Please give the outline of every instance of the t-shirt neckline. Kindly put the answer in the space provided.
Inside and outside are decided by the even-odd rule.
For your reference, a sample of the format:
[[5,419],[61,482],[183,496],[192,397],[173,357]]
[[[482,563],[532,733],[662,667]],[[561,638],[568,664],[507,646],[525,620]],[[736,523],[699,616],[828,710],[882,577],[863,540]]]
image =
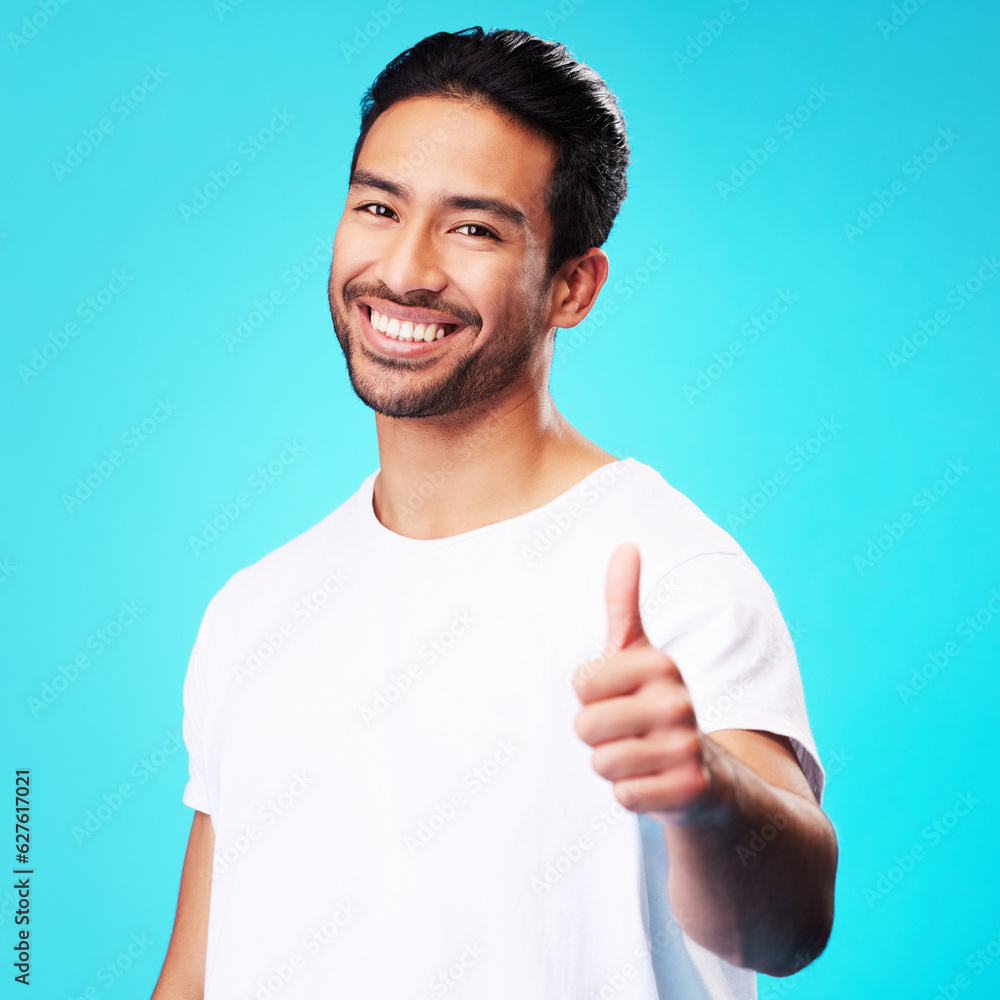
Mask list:
[[372,540],[384,546],[415,551],[427,551],[472,540],[492,532],[509,528],[538,517],[566,503],[589,482],[608,469],[635,465],[635,459],[630,456],[606,463],[589,473],[575,484],[543,505],[521,514],[453,535],[432,539],[419,539],[399,534],[386,527],[376,516],[373,501],[375,481],[382,467],[377,468],[364,480],[357,493],[360,509],[360,516],[363,528]]

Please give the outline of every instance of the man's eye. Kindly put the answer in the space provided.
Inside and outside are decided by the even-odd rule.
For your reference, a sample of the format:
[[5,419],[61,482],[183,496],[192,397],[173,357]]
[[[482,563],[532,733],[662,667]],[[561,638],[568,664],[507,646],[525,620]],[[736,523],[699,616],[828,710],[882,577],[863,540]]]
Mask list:
[[456,231],[460,232],[467,229],[466,235],[483,238],[499,239],[492,231],[481,225],[477,224],[464,224],[456,228]]
[[395,213],[386,205],[379,203],[368,203],[359,206],[357,210],[382,218],[388,218],[395,217]]

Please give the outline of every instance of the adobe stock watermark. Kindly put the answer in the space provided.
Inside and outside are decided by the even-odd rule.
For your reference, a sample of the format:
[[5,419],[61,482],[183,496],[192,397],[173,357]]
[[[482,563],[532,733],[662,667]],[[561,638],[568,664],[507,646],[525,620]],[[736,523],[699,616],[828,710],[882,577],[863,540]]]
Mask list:
[[[625,991],[629,985],[638,975],[637,966],[630,962],[626,962],[612,972],[607,974],[591,989],[586,993],[586,1000],[613,1000]],[[645,948],[643,950],[638,957],[645,957]]]
[[750,6],[751,0],[735,0],[736,12],[728,7],[722,9],[716,17],[703,19],[700,27],[694,35],[688,35],[683,52],[673,51],[673,59],[679,74],[695,62],[736,20],[736,13],[744,12]]
[[769,844],[773,842],[786,827],[788,822],[788,816],[784,811],[780,811],[765,814],[766,822],[757,829],[751,829],[746,845],[738,844],[735,849],[736,854],[739,859],[743,868],[762,854]]
[[[115,120],[106,116],[101,118],[93,128],[82,129],[82,138],[66,146],[64,161],[54,160],[52,166],[56,179],[60,182],[80,166],[115,129]],[[110,113],[120,122],[128,118],[169,75],[157,65],[155,68],[147,65],[145,74],[141,82],[122,92],[111,102]]]
[[827,777],[836,776],[843,772],[849,764],[854,761],[854,757],[846,753],[846,751],[841,748],[831,753],[824,768]]
[[9,888],[5,889],[0,904],[0,927],[5,926],[9,918],[13,918],[15,925],[19,914],[23,912],[22,906],[28,905],[22,902],[25,897],[21,896],[18,885],[14,884]]
[[237,147],[236,156],[227,160],[221,169],[210,172],[208,181],[192,189],[190,201],[179,203],[177,207],[183,221],[187,224],[210,206],[229,185],[233,178],[242,173],[243,167],[255,161],[295,119],[296,115],[288,111],[287,107],[273,108],[268,123],[246,137]]
[[476,621],[469,611],[455,613],[450,622],[429,640],[418,647],[415,658],[404,669],[388,674],[388,681],[374,695],[369,702],[358,706],[359,717],[366,729],[383,717],[415,683],[425,676],[424,671],[438,662],[471,627]]
[[661,246],[650,245],[645,261],[617,280],[611,290],[613,294],[609,297],[600,297],[583,321],[574,327],[561,330],[556,336],[554,357],[563,360],[579,351],[585,343],[602,329],[609,318],[616,314],[620,305],[627,302],[660,271],[672,255]]
[[844,427],[836,417],[823,418],[813,435],[786,453],[784,457],[784,464],[791,472],[779,467],[769,478],[757,481],[756,490],[741,498],[737,511],[727,514],[728,530],[733,531],[747,524],[778,494],[779,490],[792,482],[792,475],[801,472]]
[[884,41],[887,40],[905,26],[913,15],[919,11],[929,0],[902,0],[902,3],[892,5],[888,19],[881,18],[875,23]]
[[930,318],[921,320],[909,336],[902,336],[898,350],[887,352],[886,358],[894,373],[910,362],[941,330],[951,319],[953,314],[961,310],[991,282],[1000,269],[1000,260],[995,255],[982,256],[980,266],[965,279],[950,290],[945,299],[951,309],[939,306]]
[[677,596],[681,593],[683,589],[679,582],[672,577],[673,570],[660,578],[647,596],[640,604],[640,614],[648,618],[657,615]]
[[339,937],[344,928],[357,919],[361,912],[357,904],[349,900],[340,900],[322,923],[310,929],[302,938],[297,948],[276,963],[258,979],[255,985],[239,994],[240,1000],[274,1000],[307,964],[307,959],[317,957]]
[[[154,942],[143,932],[132,934],[128,945],[113,958],[104,963],[96,972],[95,978],[100,985],[106,989],[114,987],[136,963],[140,959],[148,953]],[[75,994],[73,1000],[99,1000],[102,994],[101,990],[98,986],[90,985],[78,994]]]
[[[31,379],[37,378],[57,358],[67,349],[73,339],[81,333],[81,326],[74,320],[69,320],[62,328],[51,333],[41,347],[33,350],[29,364],[19,364],[17,371],[23,385],[28,385]],[[110,280],[97,292],[80,301],[77,306],[75,312],[85,324],[91,324],[136,278],[125,267],[112,271]]]
[[[982,946],[969,953],[966,957],[964,967],[971,971],[975,976],[980,976],[1000,958],[1000,932]],[[965,973],[959,972],[944,985],[938,984],[937,991],[931,1000],[956,1000],[962,990],[968,989],[972,984],[972,980]]]
[[[859,206],[854,223],[848,222],[844,224],[843,229],[848,242],[852,244],[867,231],[903,196],[910,190],[901,178],[897,177],[890,182],[887,188],[873,191],[874,199],[865,206]],[[949,128],[938,128],[935,139],[920,152],[907,159],[899,171],[913,183],[917,182],[930,170],[961,136]]]
[[195,556],[199,556],[215,541],[236,522],[242,513],[252,505],[253,499],[250,491],[257,496],[262,494],[281,477],[305,450],[305,446],[299,444],[296,437],[290,441],[286,439],[277,455],[265,465],[260,466],[247,478],[247,490],[242,490],[231,500],[218,504],[219,513],[203,520],[200,532],[196,535],[188,535],[188,542]]
[[792,292],[790,288],[778,289],[771,305],[749,319],[740,327],[740,335],[744,340],[732,340],[725,351],[713,353],[713,360],[697,370],[691,383],[686,383],[681,387],[686,400],[691,404],[702,396],[716,384],[744,353],[747,345],[756,343],[762,334],[766,332],[777,323],[780,317],[789,311],[791,304],[799,300],[799,295]]
[[330,600],[347,582],[347,575],[341,569],[331,568],[320,581],[294,603],[285,617],[273,627],[262,632],[250,647],[250,652],[233,667],[234,674],[242,684],[252,677],[280,650],[295,636],[299,629],[322,611]]
[[0,563],[0,584],[6,583],[20,567],[13,565],[9,557],[5,557]]
[[177,410],[177,404],[168,398],[158,398],[151,414],[121,433],[119,440],[124,450],[112,449],[106,456],[91,462],[91,470],[82,477],[77,477],[71,492],[63,492],[61,499],[65,509],[71,515],[88,499],[126,462],[129,455],[138,450]]
[[[781,1000],[793,993],[796,987],[802,980],[795,976],[779,979],[761,979],[765,974],[761,973],[758,977],[758,1000]],[[811,957],[802,953],[798,957],[802,967],[810,963]]]
[[671,938],[675,940],[683,938],[684,927],[690,926],[690,918],[686,912],[672,909],[664,915],[664,925],[654,933],[649,935],[648,941],[637,945],[633,954],[637,959],[642,959],[657,955],[670,945]]
[[562,844],[559,853],[547,863],[540,873],[531,877],[529,883],[539,899],[554,888],[590,854],[607,835],[623,818],[632,814],[626,807],[618,802],[603,809],[591,818],[587,828],[590,832],[582,834],[566,843]]
[[466,945],[461,953],[446,968],[435,973],[428,981],[427,986],[428,992],[420,994],[418,1000],[430,1000],[430,997],[441,997],[463,981],[467,973],[475,967],[486,955],[484,949],[476,941]]
[[580,685],[594,676],[602,669],[616,656],[619,651],[624,632],[620,631],[614,635],[609,636],[600,642],[592,656],[588,657],[568,679],[575,692]]
[[545,17],[550,28],[554,28],[564,23],[584,4],[585,0],[560,0],[557,9],[547,8],[545,12]]
[[173,758],[184,745],[180,730],[168,730],[162,743],[147,756],[141,757],[130,769],[129,774],[135,779],[135,783],[125,780],[110,792],[102,794],[100,803],[85,812],[82,824],[74,824],[70,830],[78,847],[98,833],[124,806],[126,802]]
[[[916,866],[920,862],[929,856],[922,842],[916,842],[901,855],[894,855],[892,865],[878,874],[872,887],[863,888],[863,896],[870,909],[892,892]],[[959,794],[951,808],[921,829],[921,836],[931,848],[938,846],[979,803],[980,799],[968,791]]]
[[255,821],[247,824],[242,831],[229,835],[224,842],[216,842],[210,876],[215,879],[229,872],[252,847],[290,811],[304,794],[315,784],[317,779],[300,770],[293,774],[291,781],[280,791],[269,797],[258,809]]
[[774,128],[780,138],[768,136],[759,147],[747,147],[747,158],[739,163],[731,164],[728,179],[715,182],[717,191],[724,202],[744,186],[751,177],[775,154],[779,152],[782,138],[786,141],[794,136],[833,95],[824,85],[818,86],[812,85],[808,98],[792,111],[787,113],[776,121]]
[[[592,653],[567,679],[576,691],[578,686],[591,678],[604,668],[619,651],[623,633],[619,632],[601,640]],[[651,591],[640,603],[640,616],[647,620],[656,615],[675,597],[679,595],[683,589],[679,582],[672,578],[672,571],[660,578]]]
[[427,158],[443,146],[450,144],[456,136],[460,135],[469,111],[461,111],[450,105],[444,112],[443,116],[447,127],[436,126],[428,136],[424,136],[416,142],[398,164],[395,172],[405,180],[410,179],[415,171],[425,163]]
[[361,25],[355,25],[351,42],[340,42],[340,49],[347,63],[360,54],[387,28],[391,21],[403,11],[403,0],[388,0],[385,7],[377,9],[368,9],[369,19]]
[[698,715],[699,725],[707,725],[717,729],[728,713],[738,706],[742,699],[764,673],[784,658],[787,653],[795,653],[793,634],[796,640],[810,630],[796,622],[787,626],[788,632],[781,635],[778,641],[769,645],[765,650],[756,653],[744,673],[736,680],[725,684],[721,692]]
[[243,0],[214,0],[213,5],[213,9],[220,21],[224,20],[227,15],[233,12],[242,4]]
[[455,460],[446,459],[438,469],[427,474],[422,480],[411,487],[404,508],[404,512],[416,512],[442,488],[448,480],[458,472],[460,465],[470,460],[505,427],[505,422],[495,410],[487,417],[487,422],[479,425],[450,450]]
[[[930,650],[921,665],[912,670],[908,683],[898,684],[896,689],[904,706],[908,704],[927,688],[932,681],[942,672],[961,654],[963,647],[954,638],[945,642],[941,648]],[[976,640],[1000,615],[1000,589],[993,588],[988,601],[975,612],[966,616],[955,628],[955,634],[966,646]]]
[[515,758],[522,748],[509,739],[499,740],[491,755],[478,766],[469,770],[461,780],[462,791],[456,791],[436,804],[420,821],[413,832],[403,835],[403,845],[411,858],[422,852],[482,791],[491,784],[505,767]]
[[89,668],[95,659],[114,644],[145,610],[134,601],[123,601],[117,614],[89,635],[85,641],[86,648],[92,651],[93,657],[82,651],[65,664],[60,664],[52,677],[42,683],[38,697],[30,696],[27,700],[27,705],[35,719],[45,709],[54,703],[76,681],[83,671]]
[[23,17],[18,31],[8,31],[8,40],[15,53],[28,44],[61,12],[61,8],[67,5],[71,0],[38,0],[37,9],[29,16]]
[[[853,563],[859,574],[863,576],[866,571],[873,568],[918,522],[911,510],[905,510],[896,520],[884,523],[884,532],[873,538],[869,538],[864,554],[856,554],[853,558]],[[920,514],[924,515],[930,512],[971,469],[961,459],[951,460],[942,476],[931,484],[914,494],[911,500],[911,506]]]
[[239,316],[235,326],[222,334],[222,340],[231,355],[275,314],[277,309],[288,301],[288,294],[296,293],[313,274],[322,272],[329,265],[332,251],[332,237],[317,237],[312,252],[283,271],[279,285],[275,287],[261,299],[255,299],[250,310],[244,315]]
[[521,552],[525,562],[529,566],[555,545],[585,516],[590,508],[616,484],[621,476],[627,472],[628,467],[624,462],[618,465],[601,468],[587,478],[580,490],[581,500],[568,503],[565,508],[549,515],[544,524],[535,531],[531,543],[522,545]]

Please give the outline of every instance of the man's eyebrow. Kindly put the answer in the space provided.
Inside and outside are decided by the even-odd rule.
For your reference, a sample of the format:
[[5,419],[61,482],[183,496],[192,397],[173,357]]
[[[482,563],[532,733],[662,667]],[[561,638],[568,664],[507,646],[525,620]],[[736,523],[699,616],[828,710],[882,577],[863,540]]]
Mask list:
[[368,170],[359,169],[354,171],[350,179],[349,186],[360,186],[371,187],[383,191],[396,197],[408,200],[412,197],[413,192],[410,186],[398,183]]
[[513,205],[501,199],[484,196],[470,196],[452,195],[443,200],[444,207],[465,211],[484,211],[496,215],[521,228],[528,228],[528,219],[522,211]]
[[[464,195],[450,195],[441,200],[441,205],[445,208],[464,211],[485,211],[500,217],[520,228],[528,228],[528,219],[524,212],[503,199],[486,196]],[[350,179],[350,186],[361,186],[374,188],[405,200],[410,200],[413,196],[413,189],[408,185],[399,183],[369,170],[357,169]]]

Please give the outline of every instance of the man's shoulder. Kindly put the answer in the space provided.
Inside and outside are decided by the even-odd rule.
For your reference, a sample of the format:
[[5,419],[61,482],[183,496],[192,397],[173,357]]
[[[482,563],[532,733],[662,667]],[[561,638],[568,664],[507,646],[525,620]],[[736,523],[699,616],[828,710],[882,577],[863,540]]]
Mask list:
[[272,601],[312,583],[317,573],[324,579],[336,576],[338,565],[354,536],[353,528],[367,483],[376,473],[372,473],[335,508],[318,521],[256,560],[233,573],[212,599],[217,605],[235,602],[245,609],[263,601]]
[[735,555],[747,559],[746,554],[733,536],[704,512],[697,503],[666,479],[658,469],[631,457],[623,469],[629,474],[620,476],[620,488],[614,490],[630,528],[648,538],[663,561],[660,571],[665,572],[697,556],[719,553]]

